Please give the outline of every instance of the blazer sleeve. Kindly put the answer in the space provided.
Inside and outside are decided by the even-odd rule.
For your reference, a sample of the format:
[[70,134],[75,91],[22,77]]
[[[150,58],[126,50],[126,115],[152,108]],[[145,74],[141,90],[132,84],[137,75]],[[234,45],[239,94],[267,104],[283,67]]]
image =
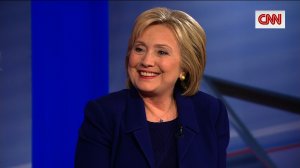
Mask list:
[[105,112],[99,103],[95,101],[92,101],[87,104],[85,111],[84,120],[79,130],[79,136],[76,149],[75,160],[75,168],[95,168],[97,167],[106,168],[110,167],[110,159],[111,151],[112,143],[111,145],[112,139],[112,127],[109,118],[108,114],[105,114]]
[[218,99],[219,103],[219,114],[218,114],[215,126],[217,132],[218,144],[218,159],[219,157],[218,166],[219,168],[223,168],[226,167],[226,161],[227,149],[229,142],[230,135],[229,130],[229,123],[227,111],[225,105],[219,100]]

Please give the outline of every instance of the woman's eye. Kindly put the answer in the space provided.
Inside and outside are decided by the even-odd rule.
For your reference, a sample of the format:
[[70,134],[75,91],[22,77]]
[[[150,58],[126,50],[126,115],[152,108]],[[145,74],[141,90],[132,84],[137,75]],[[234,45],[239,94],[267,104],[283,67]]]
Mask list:
[[168,52],[160,50],[159,52],[158,50],[158,54],[161,55],[168,55]]
[[139,47],[135,47],[135,51],[138,52],[138,53],[143,51],[143,49]]

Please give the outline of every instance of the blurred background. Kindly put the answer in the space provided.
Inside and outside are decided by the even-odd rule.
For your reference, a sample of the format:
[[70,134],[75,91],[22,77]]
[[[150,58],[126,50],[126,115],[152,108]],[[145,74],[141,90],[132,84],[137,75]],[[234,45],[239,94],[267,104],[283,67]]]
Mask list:
[[32,107],[31,102],[31,42],[30,17],[30,2],[17,2],[1,1],[0,4],[0,167],[12,167],[17,165],[21,165],[29,167],[31,162],[31,134],[32,136],[31,125],[32,121],[31,114]]
[[[77,130],[82,120],[82,110],[87,100],[108,92],[112,92],[125,88],[126,73],[124,63],[128,39],[135,19],[142,11],[155,7],[161,6],[185,11],[197,20],[205,30],[207,35],[207,64],[205,73],[208,78],[202,81],[201,90],[223,99],[229,109],[231,124],[231,138],[228,150],[228,167],[245,167],[249,168],[264,167],[298,168],[300,164],[300,119],[299,110],[287,110],[274,105],[269,105],[226,94],[216,87],[216,81],[222,84],[244,88],[261,93],[261,97],[249,96],[257,100],[264,99],[264,95],[272,95],[275,99],[300,101],[300,80],[299,76],[300,58],[300,2],[294,1],[182,1],[145,1],[141,2],[133,1],[110,1],[104,5],[106,10],[93,7],[104,4],[82,2],[64,2],[63,5],[55,1],[57,7],[49,2],[35,3],[16,1],[14,2],[0,2],[0,167],[48,167],[35,160],[44,156],[44,162],[57,161],[56,167],[74,167],[72,161],[77,134]],[[62,113],[72,114],[67,116],[60,116],[62,111],[39,110],[38,100],[43,99],[47,100],[47,92],[42,92],[38,89],[48,90],[43,87],[35,88],[42,82],[47,83],[47,74],[52,73],[52,69],[39,69],[37,58],[53,59],[43,50],[37,44],[46,41],[49,35],[41,30],[40,19],[49,27],[56,25],[54,30],[49,30],[54,37],[63,34],[64,43],[52,44],[61,40],[52,39],[51,43],[45,43],[50,51],[58,50],[50,68],[56,69],[55,65],[61,66],[66,64],[61,59],[74,59],[78,62],[67,62],[67,66],[74,65],[87,65],[70,70],[62,69],[63,72],[76,72],[75,76],[69,79],[72,83],[63,79],[65,85],[77,85],[72,89],[53,96],[66,94],[72,96],[71,92],[84,95],[77,104],[76,108],[64,108]],[[255,10],[285,10],[286,24],[286,29],[255,29]],[[100,43],[89,43],[83,45],[94,46],[80,50],[80,44],[90,41],[95,42],[96,37],[104,39],[108,45],[99,50]],[[61,126],[66,120],[70,121],[69,128],[63,132],[53,131]],[[86,73],[90,82],[98,83],[88,89],[89,83],[78,85],[78,80],[87,78]],[[53,144],[47,130],[53,134],[57,134],[62,142]],[[107,36],[99,36],[97,28],[104,27],[107,23]],[[96,16],[101,11],[107,13],[105,22]],[[62,79],[51,76],[51,85],[59,83]],[[93,89],[107,84],[107,90],[101,91]],[[66,155],[67,159],[55,160],[55,155],[63,157],[60,152]],[[66,30],[67,25],[63,19],[74,19],[68,22],[73,26]],[[108,59],[94,61],[89,55]],[[47,9],[48,15],[40,18],[39,12],[45,14],[43,9]],[[73,45],[65,45],[72,40],[81,41]],[[96,67],[104,67],[104,71],[96,68],[90,68],[92,63]],[[103,73],[107,73],[105,79],[98,79],[98,75],[103,77]],[[80,69],[89,69],[91,73],[87,71],[81,74]],[[51,18],[54,12],[58,13],[55,19]],[[54,118],[64,118],[59,120],[52,118],[53,113],[57,113]],[[77,90],[89,90],[84,94]],[[40,67],[49,63],[45,60]],[[39,91],[32,95],[32,89]],[[89,13],[84,16],[78,13]],[[77,30],[70,34],[71,29]],[[47,138],[39,139],[40,135]],[[80,37],[86,35],[91,38]],[[75,50],[70,53],[66,50]],[[59,104],[60,108],[66,106]],[[69,140],[70,144],[66,145]]]

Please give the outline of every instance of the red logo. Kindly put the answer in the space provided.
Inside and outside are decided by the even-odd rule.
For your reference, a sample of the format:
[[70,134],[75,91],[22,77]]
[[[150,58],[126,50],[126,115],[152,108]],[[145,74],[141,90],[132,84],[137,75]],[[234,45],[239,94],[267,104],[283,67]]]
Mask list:
[[284,29],[285,27],[285,11],[276,11],[268,10],[264,10],[262,11],[255,11],[255,28],[279,28]]
[[271,14],[262,14],[258,16],[258,22],[263,25],[267,25],[271,23],[273,26],[275,23],[275,22],[279,25],[283,24],[282,23],[282,15],[280,14],[276,15],[276,14],[269,15]]

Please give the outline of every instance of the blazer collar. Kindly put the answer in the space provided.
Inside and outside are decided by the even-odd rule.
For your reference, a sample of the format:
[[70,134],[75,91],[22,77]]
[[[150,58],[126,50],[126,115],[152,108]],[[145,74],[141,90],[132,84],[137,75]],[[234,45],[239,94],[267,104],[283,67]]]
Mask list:
[[129,89],[129,93],[127,99],[127,105],[125,117],[126,118],[125,123],[126,126],[125,129],[126,132],[130,132],[134,131],[138,129],[145,128],[143,127],[147,126],[145,110],[144,103],[137,90],[133,88],[131,89]]
[[189,96],[183,96],[180,94],[182,93],[177,90],[175,90],[174,95],[175,93],[175,98],[177,106],[177,110],[179,118],[180,123],[183,128],[187,128],[194,132],[194,133],[198,133],[199,131],[199,127],[196,115],[196,110],[195,112],[193,101],[191,97]]
[[178,150],[179,164],[182,165],[183,163],[183,159],[189,149],[191,144],[194,139],[196,134],[200,133],[195,109],[194,108],[194,104],[192,98],[187,96],[182,96],[180,92],[176,91],[175,92],[175,97],[177,105],[177,110],[178,112],[181,130],[179,130],[178,135],[178,139],[177,144]]
[[[133,88],[129,89],[127,108],[126,117],[125,115],[126,132],[131,132],[138,129],[143,128],[148,125],[147,124],[144,103],[137,90]],[[179,90],[175,89],[174,93],[175,101],[176,99],[177,108],[180,124],[185,128],[187,128],[191,130],[196,133],[200,132],[199,131],[199,127],[194,107],[193,100],[188,96],[182,96]]]

